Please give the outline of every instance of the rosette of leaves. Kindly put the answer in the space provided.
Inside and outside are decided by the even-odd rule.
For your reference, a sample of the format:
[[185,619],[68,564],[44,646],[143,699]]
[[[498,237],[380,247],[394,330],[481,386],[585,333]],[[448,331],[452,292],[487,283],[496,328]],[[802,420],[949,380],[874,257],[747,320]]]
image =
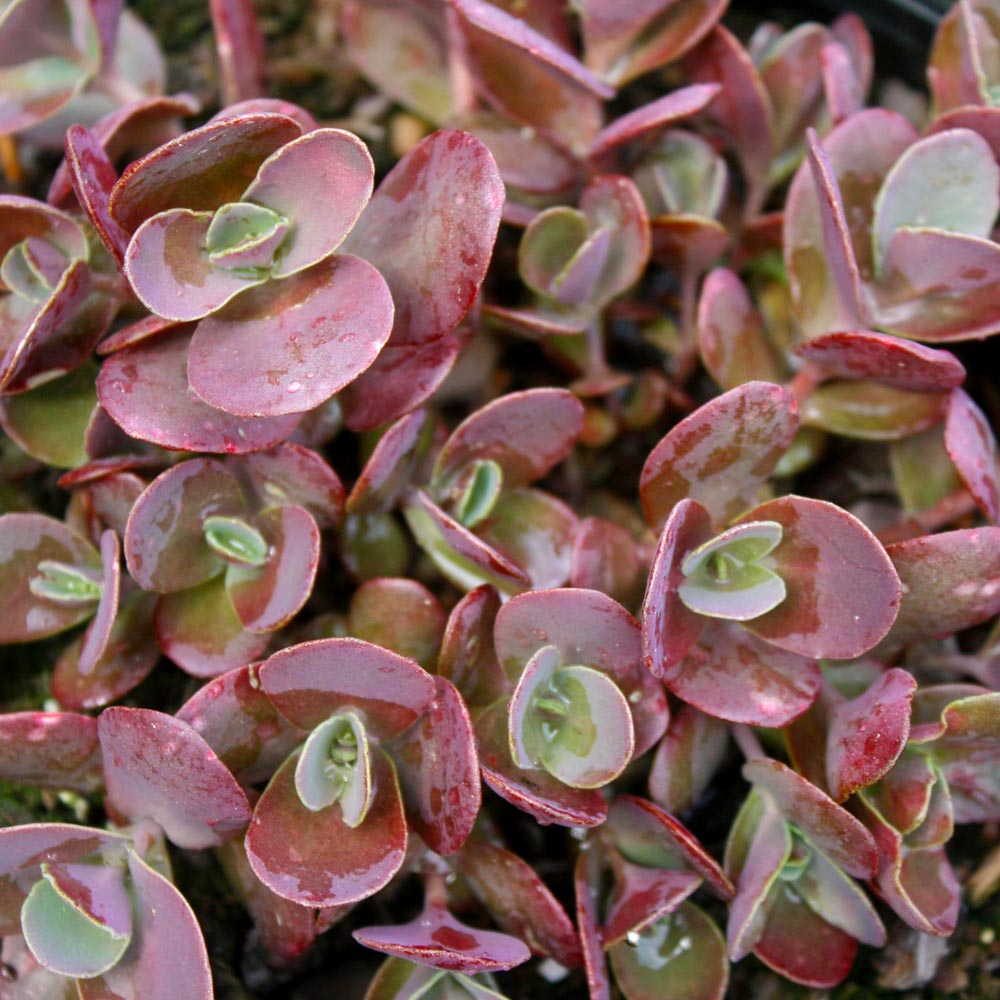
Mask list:
[[878,867],[876,844],[871,834],[858,820],[809,781],[778,761],[761,758],[745,763],[742,774],[754,785],[730,832],[725,855],[725,871],[737,889],[730,908],[727,936],[729,956],[735,962],[751,952],[767,965],[795,982],[818,988],[830,988],[843,980],[849,973],[859,942],[879,947],[885,944],[887,934],[872,904],[855,880],[872,878]]
[[192,674],[209,677],[255,658],[265,649],[269,635],[287,624],[301,608],[312,591],[319,558],[320,528],[336,523],[341,513],[343,492],[337,476],[317,453],[289,443],[267,452],[230,459],[227,465],[211,459],[189,459],[160,474],[138,498],[129,514],[123,547],[131,576],[143,589],[159,594],[154,613],[155,636],[166,655]]
[[[73,217],[48,205],[15,194],[0,196],[0,280],[6,293],[0,300],[0,327],[4,357],[0,363],[0,393],[20,393],[70,372],[83,363],[110,325],[119,305],[118,280],[91,263],[92,252],[85,230]],[[15,439],[25,439],[15,432]]]
[[[722,1000],[728,983],[729,965],[724,939],[712,919],[689,899],[703,885],[723,899],[731,899],[734,889],[718,864],[682,824],[649,801],[623,794],[612,801],[606,822],[591,834],[578,859],[576,869],[577,909],[592,1000],[601,1000],[611,995],[607,964],[609,958],[615,981],[627,1000],[671,1000],[677,998]],[[604,894],[602,874],[611,876],[611,890]]]
[[795,311],[806,337],[847,329],[872,328],[932,343],[982,337],[1000,328],[995,296],[1000,268],[1000,250],[990,237],[1000,201],[1000,174],[990,142],[969,127],[949,127],[920,138],[909,121],[888,109],[869,109],[851,116],[828,134],[822,145],[812,136],[807,163],[803,163],[791,185],[785,214],[784,249]]
[[0,832],[0,882],[4,904],[0,908],[0,936],[21,935],[37,965],[58,977],[47,988],[57,991],[62,983],[74,988],[73,995],[90,998],[112,995],[127,1000],[166,1000],[169,996],[191,1000],[210,1000],[213,992],[207,952],[195,916],[155,856],[144,855],[126,835],[86,827],[55,823],[9,827]]
[[653,746],[666,728],[668,713],[663,688],[642,667],[641,631],[630,613],[601,592],[575,589],[535,590],[513,598],[497,612],[494,632],[495,656],[507,680],[490,705],[476,716],[476,730],[484,780],[499,795],[546,823],[581,826],[595,826],[604,821],[608,806],[600,789],[619,776],[631,760]]
[[[475,745],[467,709],[450,681],[427,674],[415,661],[358,639],[337,638],[301,643],[274,654],[255,672],[260,688],[284,720],[307,734],[304,743],[283,760],[257,803],[246,841],[247,858],[258,878],[277,895],[310,907],[339,906],[366,898],[385,886],[403,865],[411,826],[434,851],[447,855],[466,840],[479,809],[480,791]],[[248,741],[266,741],[274,726],[249,720],[241,725]],[[238,700],[229,702],[230,711],[243,716]]]
[[709,402],[674,427],[651,452],[642,472],[640,491],[648,522],[662,527],[643,604],[643,638],[647,666],[680,698],[717,718],[768,726],[784,725],[808,708],[819,692],[819,659],[852,659],[869,650],[887,634],[898,612],[901,595],[900,579],[883,547],[859,520],[829,502],[792,495],[753,505],[794,436],[800,423],[792,394],[777,385],[752,381]]
[[472,976],[430,967],[395,957],[390,957],[381,966],[370,984],[363,1000],[468,1000],[508,1000],[497,989],[494,977],[488,973]]
[[347,543],[359,575],[378,575],[376,569],[365,569],[364,560],[396,558],[404,540],[393,541],[391,552],[366,551],[366,539],[384,537],[398,527],[388,513],[399,504],[415,540],[449,581],[465,591],[487,582],[508,595],[528,588],[556,586],[568,581],[577,519],[573,511],[552,495],[529,486],[565,459],[582,427],[583,407],[569,391],[548,388],[508,394],[475,411],[455,429],[436,453],[432,450],[433,424],[425,413],[408,414],[387,430],[372,453],[347,500]]

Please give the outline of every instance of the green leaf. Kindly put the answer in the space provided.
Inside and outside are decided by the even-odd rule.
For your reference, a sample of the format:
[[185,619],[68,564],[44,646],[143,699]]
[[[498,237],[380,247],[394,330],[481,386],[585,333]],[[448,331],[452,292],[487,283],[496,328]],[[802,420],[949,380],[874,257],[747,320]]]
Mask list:
[[269,552],[269,544],[261,533],[240,518],[236,517],[213,515],[203,521],[203,531],[206,542],[218,556],[230,564],[260,568],[267,564]]
[[485,518],[492,512],[503,486],[503,472],[501,466],[490,458],[476,462],[457,506],[456,513],[457,520],[467,528],[472,528]]
[[43,560],[37,564],[38,573],[29,579],[28,588],[34,596],[71,606],[82,606],[99,602],[101,595],[101,585],[99,574],[76,566],[53,560]]
[[374,792],[371,771],[371,753],[365,725],[353,711],[332,717],[314,729],[307,740],[295,768],[295,786],[302,804],[315,813],[339,802],[344,823],[353,830],[363,822],[371,804]]

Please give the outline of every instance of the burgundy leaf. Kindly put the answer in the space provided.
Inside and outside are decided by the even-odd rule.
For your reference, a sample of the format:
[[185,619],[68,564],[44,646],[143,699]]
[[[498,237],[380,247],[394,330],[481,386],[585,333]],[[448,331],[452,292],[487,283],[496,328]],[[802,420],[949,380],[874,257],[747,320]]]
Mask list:
[[1000,521],[1000,456],[994,434],[985,415],[964,391],[956,389],[950,397],[945,428],[945,447],[951,459],[972,495],[992,522]]
[[695,807],[723,762],[728,744],[727,729],[724,723],[686,704],[674,715],[666,734],[656,748],[649,775],[649,793],[652,800],[670,813],[683,814]]
[[580,522],[573,543],[570,580],[572,587],[602,591],[619,602],[630,603],[641,581],[642,569],[637,544],[627,530],[614,522],[600,517],[590,517]]
[[241,831],[250,820],[250,806],[243,791],[203,738],[186,723],[168,715],[147,709],[114,707],[105,709],[98,721],[98,732],[104,757],[105,779],[108,797],[119,812],[136,819],[150,817],[156,820],[173,842],[183,847],[200,848],[216,845]]
[[221,79],[222,103],[226,105],[259,97],[264,93],[265,66],[264,61],[264,41],[258,25],[254,4],[249,0],[211,0],[210,5]]
[[314,812],[302,804],[295,787],[294,775],[297,756],[290,757],[276,773],[257,804],[245,842],[250,865],[262,882],[278,895],[307,906],[341,905],[368,897],[386,885],[403,864],[407,841],[406,822],[393,764],[381,750],[374,751],[372,758],[374,797],[363,822],[356,829],[345,825],[337,804]]
[[493,639],[495,618],[501,604],[496,591],[488,585],[483,585],[469,592],[453,609],[448,619],[442,643],[436,672],[455,684],[469,706],[479,706],[491,703],[501,696],[508,684],[497,659]]
[[342,519],[344,503],[344,489],[339,478],[322,456],[310,448],[295,443],[285,443],[266,451],[258,451],[232,463],[234,467],[244,469],[260,506],[264,508],[277,504],[291,503],[305,508],[321,528],[331,527]]
[[445,612],[432,592],[415,580],[404,578],[378,578],[363,582],[352,595],[348,615],[348,631],[351,636],[379,645],[416,660],[424,669],[431,669],[436,661],[445,625]]
[[103,784],[101,753],[97,732],[97,719],[68,712],[26,712],[9,712],[0,717],[0,773],[5,781],[57,790],[72,790],[86,794],[100,789]]
[[111,641],[114,623],[118,614],[121,586],[120,547],[117,535],[110,528],[102,533],[100,541],[100,551],[102,563],[101,596],[96,612],[83,637],[78,665],[82,674],[91,672],[104,655]]
[[611,988],[603,946],[599,912],[600,886],[600,865],[598,852],[592,848],[579,851],[574,869],[574,882],[577,919],[590,1000],[611,1000]]

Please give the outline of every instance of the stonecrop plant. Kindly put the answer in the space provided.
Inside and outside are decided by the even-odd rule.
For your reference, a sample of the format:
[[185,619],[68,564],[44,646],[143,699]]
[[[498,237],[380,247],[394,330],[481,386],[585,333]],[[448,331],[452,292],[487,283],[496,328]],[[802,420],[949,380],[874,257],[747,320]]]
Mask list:
[[1000,426],[996,334],[1000,334],[1000,0],[961,0],[926,27],[927,66],[880,65],[880,38],[857,13],[794,24],[762,20],[759,5],[713,0],[301,0],[184,0],[172,25],[154,3],[113,0],[0,1],[0,642],[0,1000],[195,1000],[331,996],[352,1000],[719,1000],[727,996],[868,996],[930,984],[986,998],[1000,885]]

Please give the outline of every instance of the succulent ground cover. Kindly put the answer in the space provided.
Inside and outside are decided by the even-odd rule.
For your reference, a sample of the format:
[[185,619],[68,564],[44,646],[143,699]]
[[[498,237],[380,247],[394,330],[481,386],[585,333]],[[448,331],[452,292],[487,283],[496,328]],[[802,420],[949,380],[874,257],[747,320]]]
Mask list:
[[1000,3],[960,0],[929,36],[924,92],[880,70],[878,46],[859,16],[777,25],[717,0],[347,0],[290,4],[186,0],[166,26],[161,9],[106,0],[10,0],[0,5],[0,637],[0,999],[129,1000],[343,996],[345,1000],[719,1000],[726,996],[996,995],[1000,852],[1000,399],[995,378],[1000,304]]

